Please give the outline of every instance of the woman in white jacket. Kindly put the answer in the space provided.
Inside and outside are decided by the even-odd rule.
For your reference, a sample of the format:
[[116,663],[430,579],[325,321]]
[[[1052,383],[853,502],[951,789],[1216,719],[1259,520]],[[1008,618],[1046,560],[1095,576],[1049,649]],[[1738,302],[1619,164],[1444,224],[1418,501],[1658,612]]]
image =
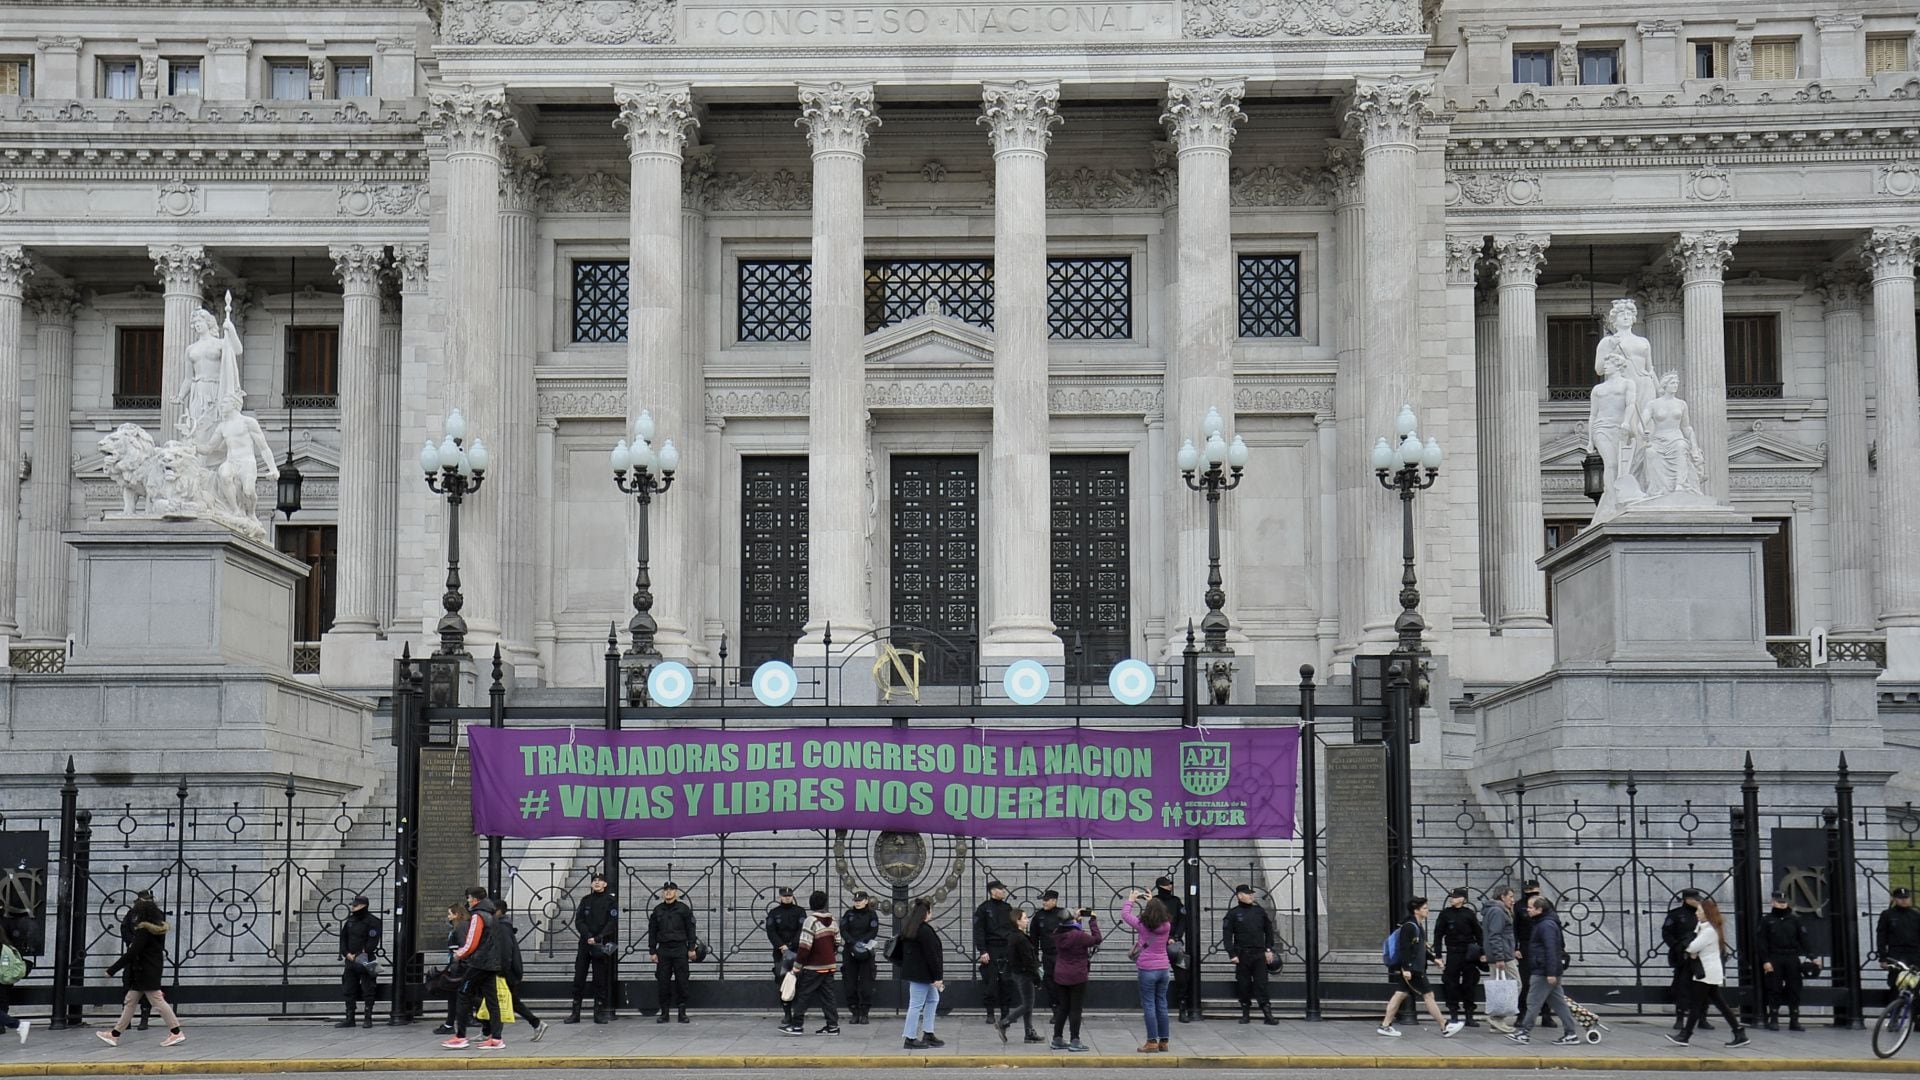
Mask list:
[[1726,1045],[1733,1048],[1748,1045],[1751,1040],[1724,998],[1725,971],[1723,957],[1731,948],[1726,943],[1723,915],[1714,900],[1702,897],[1694,937],[1686,949],[1693,967],[1693,986],[1692,1006],[1681,1033],[1667,1033],[1666,1038],[1673,1043],[1684,1045],[1688,1043],[1697,1025],[1705,1018],[1709,1004],[1717,1007],[1731,1029],[1732,1036]]

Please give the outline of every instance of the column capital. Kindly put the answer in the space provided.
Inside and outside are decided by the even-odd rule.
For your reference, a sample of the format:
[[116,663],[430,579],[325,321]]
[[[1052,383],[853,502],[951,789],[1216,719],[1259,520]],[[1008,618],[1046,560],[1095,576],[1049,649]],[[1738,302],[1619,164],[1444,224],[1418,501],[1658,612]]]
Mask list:
[[1862,245],[1860,253],[1875,282],[1895,278],[1913,278],[1915,273],[1915,260],[1916,244],[1920,242],[1920,231],[1912,226],[1901,226],[1874,229]]
[[683,156],[681,178],[683,211],[703,213],[710,209],[715,188],[717,184],[717,173],[714,147],[710,145],[694,145],[686,148]]
[[26,290],[25,303],[41,325],[55,324],[71,327],[83,302],[82,293],[67,280],[44,273],[36,267],[34,284]]
[[547,172],[544,146],[524,148],[508,148],[502,155],[500,170],[500,196],[502,212],[533,212],[541,205],[550,184]]
[[1684,232],[1675,240],[1667,252],[1666,259],[1679,274],[1684,286],[1701,282],[1720,282],[1732,257],[1732,250],[1740,237],[1737,230],[1703,230],[1695,232]]
[[620,110],[613,126],[625,129],[631,158],[657,156],[680,160],[690,129],[700,124],[691,101],[691,84],[649,82],[644,84],[616,85],[614,99]]
[[1165,111],[1160,118],[1178,152],[1228,152],[1234,139],[1236,121],[1247,119],[1239,106],[1245,91],[1245,79],[1218,79],[1209,77],[1198,79],[1168,79]]
[[393,271],[398,280],[401,293],[416,295],[425,293],[427,288],[428,264],[428,245],[424,243],[407,243],[393,246]]
[[1045,154],[1050,140],[1050,128],[1062,122],[1057,113],[1060,85],[1058,81],[987,81],[982,85],[983,111],[977,122],[990,125],[990,138],[996,155],[1011,153]]
[[1628,289],[1649,316],[1675,314],[1682,310],[1682,283],[1671,265],[1657,263],[1641,269],[1628,283]]
[[379,277],[386,258],[384,249],[378,246],[363,244],[348,244],[329,247],[329,253],[334,262],[334,273],[343,285],[345,294],[349,296],[378,296]]
[[1484,249],[1484,237],[1476,235],[1451,234],[1446,237],[1447,284],[1469,286],[1474,285]]
[[23,295],[26,279],[35,272],[36,267],[20,245],[0,246],[0,295],[18,298]]
[[1358,143],[1351,140],[1332,139],[1327,141],[1325,163],[1336,206],[1357,204],[1362,201],[1364,173],[1362,151]]
[[863,157],[872,129],[881,123],[875,112],[873,84],[846,82],[806,82],[797,85],[802,114],[796,125],[805,128],[813,155],[842,154]]
[[212,262],[204,248],[196,245],[157,245],[149,247],[149,256],[154,262],[156,274],[161,280],[167,293],[189,293],[197,298],[212,272]]
[[1542,233],[1518,233],[1494,237],[1496,260],[1500,285],[1535,285],[1539,273],[1546,263],[1546,252],[1550,245],[1550,236]]
[[1824,305],[1828,313],[1857,311],[1861,308],[1870,288],[1867,276],[1862,267],[1852,261],[1820,263],[1808,276],[1807,283],[1810,290]]
[[1396,74],[1383,79],[1358,78],[1345,119],[1348,127],[1361,141],[1367,152],[1389,147],[1407,148],[1415,145],[1421,123],[1433,116],[1433,109],[1428,100],[1435,93],[1436,83],[1432,77],[1409,79]]
[[503,87],[476,87],[464,83],[457,86],[441,85],[429,89],[429,108],[432,127],[446,139],[450,154],[498,157],[518,124],[508,111],[506,94]]

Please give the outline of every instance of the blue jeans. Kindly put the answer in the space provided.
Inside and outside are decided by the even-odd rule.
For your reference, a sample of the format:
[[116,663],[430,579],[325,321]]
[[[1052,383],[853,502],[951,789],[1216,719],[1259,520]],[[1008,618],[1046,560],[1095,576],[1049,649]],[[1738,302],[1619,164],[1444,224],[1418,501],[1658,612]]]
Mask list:
[[1140,999],[1148,1040],[1168,1040],[1170,1036],[1168,1009],[1168,997],[1172,971],[1165,969],[1155,970],[1138,970],[1137,975]]
[[903,1027],[903,1038],[914,1039],[924,1034],[931,1034],[935,1031],[936,1011],[940,996],[939,990],[932,983],[909,982],[910,996]]

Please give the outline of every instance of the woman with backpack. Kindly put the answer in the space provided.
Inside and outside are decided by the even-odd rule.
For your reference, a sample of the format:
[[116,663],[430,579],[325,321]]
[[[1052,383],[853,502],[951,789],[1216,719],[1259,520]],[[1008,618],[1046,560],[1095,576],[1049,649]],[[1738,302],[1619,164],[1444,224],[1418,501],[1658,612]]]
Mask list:
[[1464,1027],[1464,1022],[1456,1020],[1451,1022],[1442,1017],[1425,969],[1437,960],[1425,941],[1424,926],[1428,911],[1428,899],[1414,896],[1408,903],[1409,918],[1389,936],[1383,948],[1383,957],[1388,969],[1388,982],[1395,989],[1387,1005],[1382,1022],[1376,1033],[1382,1037],[1398,1038],[1403,1034],[1392,1025],[1403,1003],[1411,997],[1420,997],[1443,1037],[1450,1038]]
[[30,1021],[10,1017],[9,1012],[12,985],[27,974],[30,968],[24,956],[13,943],[8,933],[4,919],[0,919],[0,1030],[14,1030],[17,1034],[20,1042],[23,1046],[27,1041],[31,1025]]
[[[1053,979],[1054,1003],[1052,1017],[1053,1033],[1050,1049],[1074,1052],[1089,1052],[1080,1039],[1083,1006],[1090,975],[1091,955],[1103,939],[1096,916],[1087,908],[1081,908],[1057,927],[1053,939],[1055,958]],[[1062,1039],[1063,1031],[1070,1031],[1071,1042]]]
[[910,995],[903,1028],[903,1048],[910,1050],[936,1048],[946,1044],[934,1035],[937,1005],[944,987],[943,970],[943,946],[939,934],[932,925],[932,901],[922,898],[914,902],[907,920],[889,958],[901,964],[901,977],[908,982]]
[[1683,1028],[1678,1034],[1669,1033],[1665,1036],[1672,1044],[1687,1045],[1695,1029],[1706,1016],[1709,1003],[1717,1008],[1731,1029],[1732,1037],[1725,1045],[1732,1047],[1747,1046],[1751,1040],[1726,1001],[1723,990],[1725,975],[1723,958],[1732,949],[1726,940],[1723,916],[1716,902],[1710,897],[1699,898],[1698,918],[1693,937],[1685,949],[1692,971],[1693,991],[1690,1010]]
[[[1145,892],[1136,890],[1123,907],[1121,915],[1122,921],[1137,933],[1133,954],[1141,1006],[1147,1032],[1147,1039],[1136,1051],[1142,1053],[1168,1053],[1170,1034],[1168,999],[1171,976],[1171,963],[1166,949],[1174,926],[1165,907],[1156,899],[1149,899]],[[1135,915],[1136,907],[1145,904],[1139,915]]]
[[138,899],[129,914],[135,931],[122,956],[106,969],[109,976],[121,974],[126,992],[121,1015],[111,1031],[95,1033],[101,1040],[116,1047],[122,1035],[132,1021],[139,1002],[144,998],[160,1013],[169,1030],[161,1046],[170,1047],[186,1041],[179,1020],[161,990],[165,961],[165,937],[169,928],[158,905],[150,899]]

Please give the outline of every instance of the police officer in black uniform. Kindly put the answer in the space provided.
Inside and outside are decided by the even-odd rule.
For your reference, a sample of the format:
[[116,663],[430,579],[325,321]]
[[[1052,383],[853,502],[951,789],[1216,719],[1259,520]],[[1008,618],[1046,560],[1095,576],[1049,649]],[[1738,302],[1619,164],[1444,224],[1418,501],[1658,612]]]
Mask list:
[[[774,977],[776,992],[782,978],[795,961],[801,929],[806,913],[796,902],[792,886],[781,886],[777,892],[777,904],[767,912],[764,922],[766,935],[773,950]],[[795,1025],[793,1002],[782,1002],[784,1028]]]
[[1032,914],[1029,926],[1029,939],[1034,945],[1041,959],[1042,979],[1041,988],[1046,996],[1046,1004],[1050,1009],[1055,1002],[1056,992],[1053,980],[1057,955],[1054,937],[1059,927],[1067,921],[1069,913],[1060,907],[1058,890],[1049,889],[1043,892],[1040,908]]
[[877,912],[873,910],[869,893],[858,891],[853,894],[853,905],[842,914],[838,929],[842,947],[842,977],[847,989],[847,999],[851,1025],[868,1025],[876,973],[877,958],[876,951],[880,922]]
[[1001,986],[1008,979],[1009,938],[1015,931],[1012,925],[1012,909],[1007,899],[1008,890],[999,880],[990,880],[986,886],[990,897],[975,908],[973,923],[973,945],[982,971],[984,998],[988,1024],[997,1023],[996,1008],[1002,1017],[1009,1014],[1014,995],[1011,986]]
[[364,1026],[371,1029],[377,990],[377,979],[374,965],[378,950],[382,927],[381,920],[370,912],[368,898],[363,895],[352,898],[348,916],[342,920],[340,934],[340,950],[343,960],[342,988],[345,1005],[344,1019],[336,1024],[337,1029],[354,1027],[356,1000],[364,1000]]
[[591,993],[594,1003],[594,1024],[606,1024],[614,1007],[611,960],[616,947],[618,914],[617,898],[608,890],[608,880],[603,873],[595,873],[591,880],[591,890],[576,908],[575,927],[579,942],[574,973],[572,1010],[562,1023],[575,1024],[580,1023],[583,998],[588,994],[588,976],[592,976]]
[[1270,1026],[1279,1024],[1270,1007],[1269,972],[1276,940],[1272,918],[1265,908],[1256,902],[1254,888],[1249,884],[1240,884],[1235,891],[1236,904],[1223,917],[1222,932],[1223,948],[1235,966],[1235,989],[1241,1009],[1240,1024],[1250,1024],[1252,1004],[1257,1000],[1263,1016],[1263,1023]]
[[1771,894],[1771,907],[1762,917],[1760,925],[1760,943],[1763,960],[1763,979],[1767,997],[1766,1029],[1779,1031],[1779,1015],[1783,1004],[1789,1010],[1789,1031],[1805,1031],[1800,1021],[1802,979],[1800,967],[1803,958],[1809,951],[1806,926],[1792,909],[1784,892],[1776,891]]
[[[1890,967],[1892,961],[1899,961],[1914,967],[1920,967],[1920,911],[1914,910],[1912,889],[1899,886],[1892,891],[1892,905],[1881,914],[1876,930],[1876,951],[1883,967]],[[1890,988],[1896,984],[1896,973],[1889,971],[1888,982]]]
[[1479,965],[1485,961],[1484,937],[1477,914],[1467,903],[1470,894],[1468,888],[1460,887],[1449,892],[1447,904],[1436,917],[1432,935],[1444,958],[1442,979],[1444,996],[1450,1020],[1461,1020],[1468,1026],[1479,1026],[1474,1017],[1475,995],[1479,982]]
[[[1702,896],[1699,890],[1688,888],[1678,894],[1679,904],[1667,912],[1662,928],[1662,940],[1668,952],[1668,960],[1672,973],[1670,995],[1676,1008],[1675,1030],[1684,1030],[1686,1014],[1690,1011],[1694,992],[1690,957],[1686,949],[1693,939],[1698,920],[1699,902]],[[1699,1030],[1710,1030],[1709,1022],[1703,1018],[1699,1023]]]
[[662,1024],[670,1022],[670,1008],[677,1005],[679,1023],[690,1023],[687,1011],[689,974],[697,937],[695,916],[690,906],[681,900],[678,885],[669,880],[660,887],[661,900],[649,915],[647,949],[654,963],[659,1011],[656,1022]]

